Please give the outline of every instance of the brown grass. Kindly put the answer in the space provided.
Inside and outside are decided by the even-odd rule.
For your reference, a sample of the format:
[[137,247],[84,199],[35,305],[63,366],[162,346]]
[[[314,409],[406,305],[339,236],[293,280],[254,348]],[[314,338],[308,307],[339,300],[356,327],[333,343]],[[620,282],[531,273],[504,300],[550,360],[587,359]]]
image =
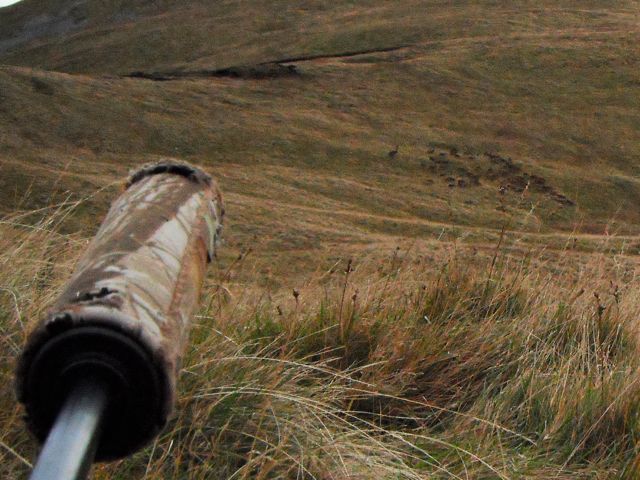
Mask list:
[[[120,178],[129,167],[165,155],[184,157],[213,169],[231,199],[234,244],[281,223],[283,240],[273,242],[276,249],[314,249],[335,242],[369,242],[375,236],[433,238],[460,225],[480,228],[473,242],[511,222],[514,229],[531,233],[570,232],[585,225],[585,232],[603,233],[611,219],[616,219],[611,233],[637,235],[639,184],[635,181],[638,145],[638,54],[633,1],[604,8],[582,2],[520,3],[510,8],[495,4],[425,5],[410,0],[399,2],[368,2],[362,9],[320,2],[302,6],[256,1],[251,16],[228,4],[205,8],[197,1],[180,10],[163,1],[138,10],[136,28],[117,22],[102,10],[86,14],[113,25],[103,33],[129,45],[140,41],[140,50],[130,50],[131,58],[92,30],[33,47],[39,56],[33,57],[26,46],[3,61],[43,67],[42,55],[55,63],[47,67],[72,71],[63,58],[73,58],[83,65],[82,74],[71,75],[7,66],[0,68],[0,187],[0,207],[7,213],[16,208],[21,191],[33,183],[38,189],[24,208],[41,208],[56,191],[86,192]],[[131,70],[162,70],[164,65],[144,46],[146,28],[166,20],[176,14],[175,27],[157,34],[173,36],[166,54],[186,63],[185,48],[198,57],[189,69],[212,68],[256,63],[279,57],[325,54],[330,58],[296,62],[301,76],[262,79],[198,78],[164,82],[104,76],[116,72],[110,62],[129,63]],[[532,174],[545,180],[547,188],[570,199],[575,205],[558,204],[551,193],[532,187],[523,192],[507,188],[504,206],[497,193],[500,187],[525,183]],[[187,36],[177,35],[180,28],[205,30],[215,37],[194,51]],[[397,51],[332,58],[336,53],[380,48],[394,43],[412,44]],[[484,152],[511,158],[520,171],[511,173],[489,163]],[[430,158],[432,149],[447,153],[447,165],[436,166]],[[88,213],[103,212],[106,201],[95,202]],[[237,45],[238,35],[227,35],[229,28],[242,33],[243,45]],[[391,161],[386,153],[399,144],[399,154]],[[82,60],[72,43],[93,59]],[[469,174],[479,175],[478,185],[469,180]],[[20,22],[8,15],[3,22]]]
[[[638,409],[640,405],[638,341],[637,262],[596,253],[571,271],[560,271],[539,252],[511,253],[505,241],[475,258],[457,246],[428,260],[419,250],[394,249],[386,255],[357,255],[349,266],[346,257],[325,270],[286,282],[282,288],[265,285],[250,254],[230,264],[223,257],[209,280],[201,312],[196,316],[181,378],[181,395],[173,421],[155,443],[125,462],[95,468],[95,478],[542,478],[636,478],[637,470]],[[5,217],[0,226],[2,234],[0,314],[4,345],[1,367],[5,385],[0,423],[2,467],[6,479],[24,475],[36,452],[10,393],[13,361],[24,339],[27,324],[40,316],[70,271],[85,242],[82,236],[61,235],[56,231],[63,218],[79,206],[67,203],[51,208],[43,221],[23,227],[19,215]]]
[[[24,432],[12,391],[13,363],[31,320],[38,319],[72,269],[74,259],[92,235],[128,168],[168,155],[185,158],[212,171],[225,192],[229,220],[217,265],[208,281],[183,374],[177,415],[158,441],[130,460],[95,469],[96,478],[635,478],[640,475],[637,447],[637,268],[640,183],[636,180],[640,142],[637,1],[627,0],[603,7],[599,2],[426,2],[414,0],[350,2],[212,2],[160,0],[122,9],[118,2],[89,2],[73,12],[78,27],[71,34],[46,36],[0,52],[0,150],[0,372],[0,457],[4,478],[24,477],[36,446]],[[293,62],[300,74],[268,78],[188,77],[166,82],[119,77],[132,71],[205,70],[256,64],[291,57],[321,57]],[[0,47],[28,30],[31,19],[69,15],[61,2],[26,1],[0,14]],[[354,271],[344,274],[350,257]]]

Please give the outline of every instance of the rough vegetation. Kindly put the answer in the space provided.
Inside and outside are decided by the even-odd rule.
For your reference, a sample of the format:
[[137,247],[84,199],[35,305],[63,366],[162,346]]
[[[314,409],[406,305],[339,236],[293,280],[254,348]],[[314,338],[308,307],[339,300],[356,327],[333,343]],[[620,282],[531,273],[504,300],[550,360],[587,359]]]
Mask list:
[[23,479],[36,452],[12,392],[13,364],[32,320],[38,318],[66,279],[129,168],[165,155],[187,159],[210,170],[225,191],[228,217],[223,244],[208,279],[182,374],[177,414],[159,440],[129,460],[94,468],[94,478],[285,478],[640,479],[638,292],[640,136],[637,2],[441,2],[405,0],[391,2],[265,1],[227,2],[26,0],[0,12],[0,183],[0,374],[0,475]]
[[[178,413],[158,441],[127,461],[95,468],[95,478],[634,478],[639,474],[637,447],[640,405],[638,321],[640,314],[638,268],[633,258],[593,253],[585,263],[557,274],[556,262],[545,260],[541,250],[511,255],[507,244],[495,244],[492,256],[477,258],[467,249],[451,248],[432,257],[413,249],[396,249],[386,253],[341,260],[282,289],[254,284],[249,252],[212,274],[192,335],[192,343],[183,368]],[[25,229],[20,214],[7,217],[0,226],[2,237],[0,313],[3,319],[2,393],[2,467],[5,479],[25,476],[35,448],[21,424],[20,412],[10,392],[13,360],[25,336],[28,318],[37,318],[67,275],[86,240],[80,235],[60,235],[56,227],[79,205],[67,204],[49,208],[45,220]]]

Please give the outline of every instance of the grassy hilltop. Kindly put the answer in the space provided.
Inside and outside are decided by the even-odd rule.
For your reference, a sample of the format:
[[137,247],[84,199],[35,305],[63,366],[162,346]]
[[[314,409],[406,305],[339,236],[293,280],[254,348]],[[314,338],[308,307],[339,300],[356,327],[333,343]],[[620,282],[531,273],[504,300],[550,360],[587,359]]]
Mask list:
[[183,375],[177,416],[159,441],[127,462],[95,468],[95,478],[631,478],[640,478],[639,424],[637,262],[640,251],[640,70],[638,1],[439,2],[418,0],[341,2],[150,0],[142,1],[26,0],[0,11],[0,322],[3,343],[0,430],[0,469],[7,478],[22,478],[36,452],[20,421],[11,386],[13,362],[33,318],[38,317],[63,283],[131,167],[167,156],[182,158],[207,168],[223,186],[228,214],[222,249],[207,284]]

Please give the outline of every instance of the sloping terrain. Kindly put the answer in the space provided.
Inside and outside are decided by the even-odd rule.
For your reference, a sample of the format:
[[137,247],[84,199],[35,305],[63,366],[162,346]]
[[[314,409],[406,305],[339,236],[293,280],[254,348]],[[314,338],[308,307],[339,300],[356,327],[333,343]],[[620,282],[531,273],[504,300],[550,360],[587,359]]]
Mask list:
[[[439,451],[460,478],[570,478],[608,478],[616,472],[634,472],[632,412],[635,403],[620,408],[622,439],[612,456],[579,442],[594,442],[586,418],[606,414],[612,395],[635,390],[634,381],[599,396],[586,386],[605,377],[580,377],[577,372],[609,372],[613,383],[636,366],[625,357],[635,348],[632,340],[608,337],[622,316],[630,333],[635,303],[620,313],[618,285],[633,284],[640,245],[640,28],[637,1],[449,2],[408,0],[347,2],[313,1],[26,0],[0,11],[0,234],[2,250],[21,257],[31,247],[20,274],[0,276],[0,319],[39,313],[28,304],[50,285],[59,285],[86,239],[95,231],[128,170],[169,155],[206,167],[222,184],[228,212],[224,246],[207,290],[203,318],[232,318],[238,311],[257,325],[256,331],[238,333],[228,324],[214,326],[239,344],[255,342],[276,355],[261,339],[301,338],[336,321],[343,327],[343,305],[351,299],[358,335],[368,335],[379,320],[451,314],[465,325],[452,345],[463,350],[444,379],[425,382],[432,388],[444,380],[477,388],[466,404],[447,394],[439,407],[494,422],[518,434],[503,441],[496,431],[479,433],[490,464],[465,477],[466,460],[458,464]],[[505,364],[504,377],[466,377],[474,360],[483,368],[496,351],[474,344],[489,357],[479,360],[456,341],[477,333],[472,324],[479,315],[499,338],[496,348],[514,362],[512,345],[528,345],[533,334],[554,343],[535,346],[551,358],[544,369],[522,350],[524,370],[545,376],[556,369],[566,375],[553,384],[557,394],[539,402],[502,402],[499,384],[514,373]],[[392,347],[379,337],[353,358],[326,339],[286,358],[294,362],[320,359],[327,368],[347,368],[378,362]],[[577,375],[584,383],[574,387],[596,397],[589,414],[579,419],[581,439],[571,438],[569,408],[561,382]],[[429,358],[428,369],[417,356],[398,368],[398,375],[431,377],[449,347],[445,341],[435,354],[424,345],[414,347]],[[552,319],[567,318],[568,328],[592,330],[581,345],[568,347],[539,321],[553,310]],[[521,285],[524,299],[544,298],[519,331],[515,326],[525,310],[513,310],[512,285]],[[349,257],[365,272],[353,286],[336,277]],[[564,439],[524,448],[516,439],[558,434]],[[16,346],[24,332],[13,319],[3,329]],[[532,386],[508,383],[513,399],[532,394]],[[498,474],[487,444],[506,449]],[[517,331],[512,338],[501,338],[494,321],[505,322]],[[455,262],[470,264],[469,279],[444,267]],[[380,310],[390,278],[397,282],[389,308]],[[406,399],[414,384],[400,380],[392,394]],[[541,404],[555,412],[547,424],[534,421]],[[447,335],[430,323],[415,330],[416,335]],[[299,304],[290,294],[301,289],[318,301]],[[536,460],[562,447],[569,453],[549,457],[549,470]],[[119,471],[125,479],[142,468],[136,463]],[[438,435],[437,416],[428,419],[428,435]],[[341,350],[337,364],[323,353],[325,348]],[[358,310],[358,297],[371,290],[366,309]],[[424,413],[423,405],[415,411],[384,414],[417,417]],[[552,356],[564,348],[580,362]],[[562,305],[569,297],[577,312],[572,318]],[[0,265],[7,273],[15,261],[5,254]],[[429,294],[409,301],[423,282]],[[486,294],[500,266],[501,284]],[[192,355],[198,359],[211,344],[204,341]],[[588,284],[591,278],[606,291],[606,295]],[[437,468],[415,475],[443,475]],[[538,272],[557,276],[545,283]],[[360,406],[370,412],[375,399]],[[9,356],[2,370],[10,376]],[[480,392],[485,379],[493,388]],[[527,414],[506,414],[521,407]],[[463,435],[456,444],[474,441]]]
[[[117,178],[130,166],[158,155],[180,156],[217,169],[217,175],[235,175],[255,167],[293,168],[279,172],[282,189],[297,188],[321,196],[329,208],[370,214],[373,229],[387,217],[401,225],[410,219],[420,235],[424,221],[499,228],[509,219],[521,229],[540,231],[555,229],[601,234],[613,219],[625,233],[636,233],[637,209],[630,208],[640,196],[637,174],[638,115],[637,30],[632,3],[608,9],[533,6],[524,4],[508,9],[494,5],[448,7],[428,2],[370,3],[366,6],[248,2],[237,5],[218,2],[214,8],[193,1],[179,8],[164,2],[129,3],[132,18],[123,24],[113,18],[123,12],[118,3],[46,3],[25,1],[0,14],[0,31],[13,40],[36,15],[59,15],[63,24],[79,8],[84,22],[73,35],[50,30],[18,47],[5,45],[2,62],[83,73],[82,77],[4,66],[0,79],[2,136],[0,154],[4,167],[38,180],[37,168],[60,172],[62,191],[83,184],[90,169],[100,173],[92,183]],[[164,60],[153,59],[164,39],[140,51],[147,21],[155,23],[162,35],[170,36],[175,47]],[[107,26],[126,41],[126,54],[110,40],[106,45],[96,31]],[[166,82],[115,76],[134,72],[179,75]],[[168,28],[207,30],[209,38],[190,46],[185,33]],[[4,179],[2,206],[12,209],[17,199]],[[244,193],[248,186],[230,181],[226,191]],[[286,69],[259,64],[287,58]],[[79,67],[68,65],[54,49],[66,52]],[[276,197],[280,188],[263,189],[262,195]],[[400,153],[392,160],[387,154],[398,145]],[[400,234],[410,233],[411,227],[397,227]],[[389,47],[391,51],[355,54]],[[304,199],[304,195],[285,194],[286,198]],[[263,181],[249,172],[250,183]]]
[[[99,185],[122,176],[128,167],[161,155],[179,156],[214,167],[219,176],[248,174],[252,181],[229,182],[227,192],[254,193],[256,188],[272,198],[288,187],[316,191],[331,209],[358,211],[399,220],[417,227],[425,221],[499,228],[509,219],[522,228],[535,231],[555,229],[603,233],[611,219],[621,223],[624,233],[634,233],[637,210],[630,208],[638,198],[633,162],[623,163],[615,154],[623,147],[617,141],[631,143],[633,136],[624,139],[625,125],[614,124],[601,143],[608,143],[608,157],[568,159],[559,145],[553,158],[532,159],[529,155],[541,155],[526,143],[512,149],[522,155],[508,155],[498,142],[488,142],[481,132],[489,133],[494,126],[488,104],[475,123],[465,117],[466,145],[457,131],[434,124],[422,126],[438,108],[446,110],[440,115],[446,118],[455,107],[439,104],[428,93],[423,100],[391,96],[376,106],[373,88],[361,77],[364,87],[349,92],[321,93],[338,87],[344,75],[330,72],[332,67],[305,66],[310,78],[257,81],[226,79],[181,81],[160,85],[150,81],[79,78],[7,68],[3,71],[3,167],[13,174],[4,176],[3,206],[13,208],[25,184],[13,181],[19,173],[26,183],[45,179],[35,172],[42,168],[63,178],[58,183],[44,182],[38,196],[31,196],[29,208],[39,206],[50,197],[49,189],[82,191],[83,181]],[[254,174],[258,165],[281,170],[273,188],[252,187],[252,182],[274,181]],[[530,120],[532,127],[547,131],[546,140],[553,141],[541,110],[538,121]],[[413,121],[400,114],[414,101],[426,111],[412,111]],[[392,161],[386,153],[400,143],[399,154]],[[598,135],[598,122],[593,117],[591,128]],[[563,170],[554,169],[554,162],[562,162]],[[580,118],[588,104],[574,113]],[[522,135],[536,135],[523,127]],[[311,75],[325,76],[321,82]],[[402,109],[394,110],[403,101]]]

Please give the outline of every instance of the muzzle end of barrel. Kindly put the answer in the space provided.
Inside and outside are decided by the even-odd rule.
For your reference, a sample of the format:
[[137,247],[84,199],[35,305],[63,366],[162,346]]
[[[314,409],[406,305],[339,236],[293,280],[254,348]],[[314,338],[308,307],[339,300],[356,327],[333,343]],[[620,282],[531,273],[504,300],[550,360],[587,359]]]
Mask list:
[[165,397],[162,377],[148,352],[136,341],[126,334],[104,325],[89,325],[64,328],[64,322],[58,322],[54,333],[25,352],[21,360],[18,379],[18,391],[22,401],[25,405],[30,429],[41,442],[45,440],[71,390],[85,378],[99,378],[108,385],[108,402],[96,452],[96,461],[107,461],[122,458],[136,451],[149,441],[159,432],[166,420],[163,403]]
[[166,158],[159,161],[147,164],[133,171],[130,175],[126,185],[127,188],[146,177],[161,174],[172,174],[182,176],[196,183],[207,186],[211,186],[213,181],[211,177],[201,169],[181,160]]

